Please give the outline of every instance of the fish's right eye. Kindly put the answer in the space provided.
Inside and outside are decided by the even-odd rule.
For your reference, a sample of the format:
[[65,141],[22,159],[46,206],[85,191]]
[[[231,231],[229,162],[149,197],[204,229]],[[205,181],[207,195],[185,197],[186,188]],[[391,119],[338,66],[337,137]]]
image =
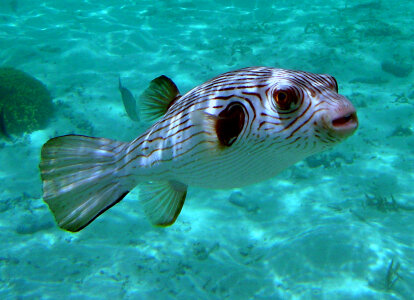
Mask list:
[[292,106],[296,105],[298,102],[298,98],[296,92],[292,89],[278,89],[273,92],[273,99],[278,109],[283,111],[287,111],[292,109]]

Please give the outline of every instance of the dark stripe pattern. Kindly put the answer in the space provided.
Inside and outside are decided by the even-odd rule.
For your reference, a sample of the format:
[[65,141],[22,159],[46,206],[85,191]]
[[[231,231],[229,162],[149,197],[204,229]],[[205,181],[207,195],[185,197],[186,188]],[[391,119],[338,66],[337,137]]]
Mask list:
[[[341,139],[331,134],[323,118],[327,111],[333,111],[348,102],[345,98],[337,94],[338,87],[335,79],[328,75],[321,75],[298,71],[261,67],[252,67],[226,73],[194,88],[173,103],[165,115],[142,135],[129,144],[125,153],[121,158],[121,169],[125,169],[126,174],[133,174],[141,180],[176,180],[191,185],[214,188],[240,186],[268,178],[295,162],[311,154],[323,150]],[[235,142],[229,148],[218,147],[217,136],[215,130],[215,121],[219,114],[232,102],[236,101],[244,105],[245,119],[245,126]],[[274,92],[282,89],[288,89],[298,99],[289,111],[280,111],[272,96]]]

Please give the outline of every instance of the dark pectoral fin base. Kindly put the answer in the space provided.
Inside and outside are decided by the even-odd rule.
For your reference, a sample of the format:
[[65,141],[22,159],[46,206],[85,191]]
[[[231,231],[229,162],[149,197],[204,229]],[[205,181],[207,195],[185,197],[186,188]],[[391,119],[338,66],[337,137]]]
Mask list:
[[216,124],[216,133],[219,141],[222,146],[231,146],[236,140],[242,131],[244,126],[245,118],[245,110],[243,104],[236,102],[232,102],[222,111],[220,113],[217,119]]

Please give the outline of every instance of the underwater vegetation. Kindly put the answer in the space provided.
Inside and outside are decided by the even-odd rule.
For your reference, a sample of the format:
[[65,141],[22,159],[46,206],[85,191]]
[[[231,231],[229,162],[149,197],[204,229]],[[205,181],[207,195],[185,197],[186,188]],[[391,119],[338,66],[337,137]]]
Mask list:
[[397,77],[406,77],[411,73],[413,68],[412,68],[411,64],[406,63],[401,59],[397,58],[399,59],[393,60],[386,60],[382,62],[381,66],[382,70],[391,74],[392,74]]
[[11,0],[9,3],[10,9],[15,13],[17,13],[18,7],[18,1],[16,0]]
[[400,269],[400,263],[398,262],[394,264],[394,259],[391,259],[387,270],[385,284],[385,289],[388,291],[392,289],[397,281],[398,280],[402,278],[398,272]]
[[391,137],[399,136],[400,137],[407,137],[413,135],[413,132],[409,126],[403,125],[398,125],[393,131],[390,136]]
[[325,168],[340,168],[342,164],[351,164],[354,162],[354,158],[346,155],[340,152],[333,152],[329,153],[324,153],[316,155],[311,156],[305,159],[305,160],[307,164],[310,168],[317,168],[321,166]]
[[384,291],[388,293],[393,293],[396,289],[396,283],[405,279],[400,275],[401,267],[401,263],[395,260],[395,258],[391,258],[389,262],[385,269],[386,270],[382,269],[376,276],[376,278],[370,281],[369,285],[375,289]]
[[8,133],[5,124],[5,119],[4,115],[5,115],[4,111],[4,107],[2,107],[0,113],[0,136],[1,136],[8,140],[12,140],[12,138]]
[[12,68],[0,68],[0,106],[2,113],[2,118],[3,122],[2,129],[5,133],[2,135],[21,135],[25,132],[29,133],[41,129],[45,127],[52,116],[54,112],[54,107],[50,93],[44,84],[30,75],[22,71]]
[[377,210],[382,212],[397,211],[401,210],[406,211],[414,211],[414,207],[409,206],[398,203],[392,194],[389,200],[386,196],[379,195],[375,195],[371,196],[372,195],[365,194],[366,199],[364,205],[367,207],[371,207],[376,209]]

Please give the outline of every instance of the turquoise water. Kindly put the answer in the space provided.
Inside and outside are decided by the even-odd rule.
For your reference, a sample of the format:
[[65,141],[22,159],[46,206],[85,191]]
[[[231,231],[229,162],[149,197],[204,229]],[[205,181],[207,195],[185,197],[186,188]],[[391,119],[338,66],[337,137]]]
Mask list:
[[[84,1],[80,0],[52,1],[5,0],[0,2],[0,66],[14,67],[30,74],[43,82],[51,92],[58,109],[47,128],[17,137],[12,141],[0,140],[0,299],[413,299],[414,287],[414,189],[414,74],[411,70],[414,57],[412,14],[414,7],[412,1],[224,1]],[[40,148],[51,137],[71,133],[105,137],[126,141],[131,140],[146,128],[131,121],[125,112],[118,89],[118,76],[137,97],[153,78],[163,74],[172,78],[183,92],[221,73],[243,67],[256,65],[303,70],[334,75],[339,83],[340,92],[348,97],[357,108],[360,126],[355,135],[333,149],[298,163],[268,181],[237,190],[205,190],[190,187],[183,210],[174,226],[163,229],[151,227],[140,208],[137,189],[80,233],[72,234],[59,229],[47,207],[41,199],[41,184],[38,168]]]

